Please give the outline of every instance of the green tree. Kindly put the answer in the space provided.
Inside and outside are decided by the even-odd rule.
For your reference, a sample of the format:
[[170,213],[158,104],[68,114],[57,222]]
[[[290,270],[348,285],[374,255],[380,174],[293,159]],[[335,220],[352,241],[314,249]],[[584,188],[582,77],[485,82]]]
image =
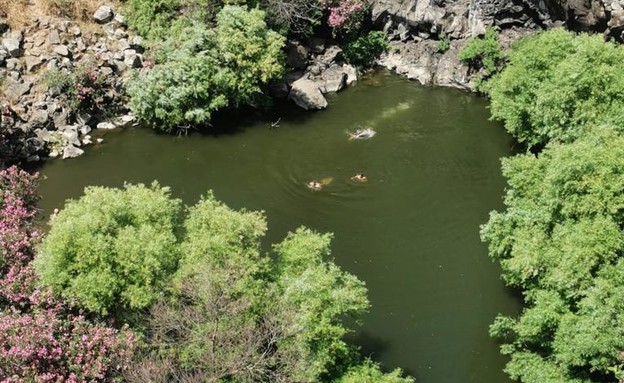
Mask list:
[[255,104],[262,91],[262,85],[282,75],[282,55],[283,37],[267,28],[262,11],[235,6],[226,6],[218,13],[216,29],[212,30],[198,24],[185,30],[179,38],[170,39],[159,55],[161,59],[150,72],[141,74],[129,85],[130,107],[139,118],[156,129],[171,132],[180,127],[190,125],[204,125],[209,123],[213,113],[224,108]]
[[390,373],[384,374],[380,369],[379,365],[367,359],[365,362],[349,369],[345,375],[334,382],[337,383],[412,383],[416,380],[410,377],[402,377],[403,373],[400,369],[396,369]]
[[271,382],[317,382],[343,368],[353,357],[353,347],[347,345],[343,338],[349,330],[344,323],[346,316],[356,316],[368,308],[366,291],[362,282],[322,258],[329,255],[330,235],[321,235],[306,229],[299,229],[275,247],[276,257],[260,253],[260,242],[266,230],[266,222],[260,213],[232,211],[209,194],[190,210],[186,223],[186,234],[182,247],[184,255],[169,297],[163,299],[153,308],[150,322],[153,351],[137,364],[149,368],[136,368],[130,382],[166,382],[194,375],[196,381]]
[[524,154],[503,161],[503,173],[508,179],[509,188],[505,198],[506,212],[492,212],[489,222],[482,228],[482,238],[488,243],[491,256],[500,261],[507,284],[523,289],[526,307],[519,318],[499,317],[491,327],[491,334],[503,340],[502,352],[512,357],[506,368],[511,377],[525,383],[562,382],[594,382],[613,381],[621,366],[620,354],[624,349],[624,301],[622,297],[624,286],[624,271],[622,231],[624,226],[624,139],[615,128],[599,127],[570,144],[550,144],[539,156]]
[[153,309],[149,325],[153,328],[152,345],[155,350],[138,363],[142,366],[153,366],[149,369],[137,368],[130,378],[132,382],[162,382],[193,376],[200,381],[269,382],[317,382],[343,368],[352,358],[354,349],[342,339],[349,330],[343,322],[347,316],[356,316],[368,308],[365,288],[361,281],[321,258],[329,255],[330,235],[321,235],[306,229],[300,229],[275,246],[276,258],[260,252],[260,242],[266,230],[266,223],[261,213],[232,211],[209,194],[190,210],[186,225],[186,234],[182,247],[183,256],[169,298],[163,298]]
[[262,212],[235,211],[218,201],[209,193],[187,211],[182,222],[180,200],[171,198],[169,190],[155,183],[150,187],[127,184],[123,190],[89,186],[81,199],[68,201],[64,209],[51,219],[51,228],[41,247],[36,266],[42,281],[56,292],[99,314],[112,314],[119,318],[136,320],[150,308],[149,319],[135,322],[141,324],[147,340],[144,352],[126,372],[126,380],[133,383],[198,382],[330,382],[343,375],[339,382],[347,383],[359,379],[392,383],[410,383],[412,379],[402,378],[399,369],[385,375],[370,361],[354,366],[358,350],[343,339],[351,330],[344,322],[357,323],[359,316],[369,308],[365,284],[329,260],[331,235],[300,228],[273,247],[273,253],[263,253],[260,245],[268,227]]
[[289,362],[292,370],[289,381],[308,382],[318,381],[319,377],[331,376],[340,370],[352,355],[353,349],[342,339],[350,330],[342,323],[346,316],[356,319],[369,308],[365,285],[354,276],[343,271],[332,262],[323,261],[330,255],[330,246],[331,234],[320,235],[308,229],[300,228],[294,233],[290,233],[284,241],[274,247],[278,260],[279,276],[277,280],[279,295],[280,318],[284,326],[284,333],[278,344],[280,357]]
[[124,13],[127,17],[128,25],[142,36],[154,41],[163,40],[173,37],[180,37],[180,33],[183,28],[198,23],[208,24],[213,21],[217,13],[222,6],[223,2],[219,0],[127,0],[124,5]]
[[345,58],[349,63],[363,67],[369,67],[373,66],[376,59],[389,48],[389,44],[387,42],[387,36],[385,32],[379,31],[372,31],[367,34],[359,37],[345,46],[344,51]]
[[[491,75],[497,72],[499,64],[503,58],[503,54],[498,39],[498,33],[492,28],[487,28],[484,36],[474,37],[470,39],[458,55],[459,60],[466,65],[473,68],[483,68],[486,75]],[[441,47],[439,43],[438,49]]]
[[600,124],[615,124],[619,127],[624,115],[624,95],[621,91],[624,86],[624,48],[605,42],[600,36],[576,35],[562,29],[556,29],[525,38],[516,44],[509,55],[509,63],[499,76],[494,77],[489,85],[492,117],[505,122],[505,127],[517,140],[530,146],[541,145],[551,142],[571,142]]
[[180,201],[170,197],[168,188],[163,188],[155,183],[150,187],[139,185],[126,185],[124,190],[100,187],[86,187],[84,196],[77,200],[69,200],[62,211],[50,220],[50,230],[43,242],[35,265],[43,283],[51,287],[55,293],[77,301],[91,311],[103,314],[122,314],[146,308],[156,300],[177,266],[178,250],[176,232],[180,211]]

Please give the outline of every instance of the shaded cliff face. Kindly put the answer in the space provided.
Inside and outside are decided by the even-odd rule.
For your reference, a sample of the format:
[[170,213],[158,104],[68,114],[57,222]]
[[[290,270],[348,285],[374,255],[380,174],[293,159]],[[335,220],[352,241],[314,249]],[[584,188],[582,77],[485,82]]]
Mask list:
[[624,0],[372,0],[372,17],[374,23],[388,31],[393,31],[401,40],[405,41],[414,36],[426,38],[444,33],[452,38],[459,39],[482,34],[487,26],[495,26],[501,29],[517,28],[524,29],[537,29],[564,26],[572,30],[582,31],[603,32],[619,41],[624,41]]

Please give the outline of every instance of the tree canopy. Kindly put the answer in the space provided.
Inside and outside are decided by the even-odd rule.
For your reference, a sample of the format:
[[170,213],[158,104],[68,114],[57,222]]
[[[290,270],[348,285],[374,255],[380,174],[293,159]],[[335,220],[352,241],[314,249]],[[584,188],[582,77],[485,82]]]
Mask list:
[[241,382],[329,382],[338,379],[347,383],[359,378],[394,383],[410,382],[398,369],[386,375],[370,360],[358,366],[357,348],[345,342],[345,335],[353,330],[345,322],[356,323],[369,306],[364,283],[332,262],[330,251],[331,234],[322,234],[300,227],[268,252],[262,250],[261,243],[268,227],[262,212],[235,211],[220,202],[209,192],[195,205],[183,211],[180,200],[171,197],[169,190],[155,183],[150,187],[126,184],[124,188],[87,187],[82,198],[67,201],[65,208],[52,218],[50,231],[42,243],[36,264],[42,285],[52,288],[55,295],[74,301],[91,312],[123,321],[127,318],[144,333],[146,341],[142,352],[125,374],[126,381],[137,383],[218,381]]
[[598,382],[612,375],[612,370],[620,367],[619,355],[624,348],[624,264],[620,256],[624,250],[622,231],[624,227],[624,138],[613,129],[600,129],[570,144],[550,145],[537,157],[529,153],[503,160],[503,173],[508,178],[509,188],[505,198],[507,209],[504,213],[494,212],[482,230],[482,237],[488,242],[491,256],[500,260],[504,280],[510,285],[522,288],[527,306],[519,318],[499,317],[491,328],[491,333],[504,340],[503,352],[512,356],[506,369],[512,377],[526,383],[551,382]]
[[103,314],[120,313],[147,308],[156,300],[177,266],[178,252],[176,232],[181,208],[181,201],[170,197],[169,190],[155,183],[150,187],[139,185],[126,185],[124,190],[100,187],[86,187],[84,196],[77,200],[68,200],[64,209],[51,219],[51,229],[40,247],[40,253],[35,262],[43,283],[64,297],[74,299],[91,311]]
[[502,340],[501,351],[512,358],[505,369],[512,378],[524,383],[585,383],[624,381],[624,261],[621,256],[624,251],[624,139],[622,132],[624,55],[623,48],[604,42],[599,36],[577,35],[561,30],[550,30],[517,42],[509,56],[509,65],[488,85],[492,101],[492,117],[503,120],[511,133],[535,152],[522,154],[503,160],[502,169],[508,183],[504,212],[492,212],[488,223],[482,227],[481,236],[488,243],[490,256],[500,261],[506,283],[521,290],[526,306],[518,318],[499,316],[491,326],[490,334]]
[[602,36],[577,35],[560,28],[546,32],[542,32],[521,40],[512,48],[505,70],[493,78],[488,86],[491,103],[492,118],[505,122],[505,127],[517,140],[530,146],[541,145],[551,142],[571,142],[601,124],[614,124],[618,127],[624,116],[624,95],[621,91],[624,86],[624,48],[611,43],[604,43]]
[[255,104],[262,92],[262,86],[271,80],[281,76],[283,68],[282,61],[284,38],[268,28],[264,20],[264,12],[257,9],[248,10],[239,6],[225,6],[217,15],[216,26],[213,30],[198,22],[165,42],[161,52],[155,55],[160,58],[149,72],[143,72],[129,84],[130,107],[139,118],[155,129],[171,132],[185,125],[205,125],[209,123],[214,112],[229,107]]

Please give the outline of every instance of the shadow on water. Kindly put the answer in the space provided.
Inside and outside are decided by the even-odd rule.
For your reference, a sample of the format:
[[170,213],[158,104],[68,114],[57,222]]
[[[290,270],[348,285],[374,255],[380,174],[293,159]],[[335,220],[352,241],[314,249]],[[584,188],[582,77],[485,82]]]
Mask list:
[[359,354],[364,358],[378,359],[382,357],[384,352],[390,347],[391,343],[388,339],[384,339],[380,337],[375,335],[368,331],[362,331],[353,336],[349,337],[349,341],[360,346],[360,350]]
[[210,125],[195,129],[190,129],[188,134],[198,134],[204,136],[217,138],[224,135],[234,135],[243,133],[251,129],[257,129],[265,127],[271,129],[279,129],[282,123],[287,123],[292,126],[302,125],[306,125],[309,120],[313,118],[315,113],[319,113],[321,111],[310,111],[304,112],[291,101],[284,99],[277,99],[261,108],[256,108],[247,106],[236,109],[229,109],[215,114]]

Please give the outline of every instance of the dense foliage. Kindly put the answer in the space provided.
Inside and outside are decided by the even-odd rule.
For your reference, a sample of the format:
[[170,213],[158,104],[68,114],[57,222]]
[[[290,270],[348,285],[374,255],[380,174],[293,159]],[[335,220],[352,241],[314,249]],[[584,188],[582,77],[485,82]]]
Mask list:
[[[275,258],[260,252],[260,242],[266,231],[265,219],[260,213],[232,210],[208,195],[189,211],[185,226],[186,235],[182,245],[181,265],[170,295],[162,300],[153,308],[150,321],[153,351],[140,360],[129,380],[133,382],[166,382],[179,379],[197,381],[277,382],[319,382],[339,374],[354,357],[354,348],[346,344],[343,337],[349,331],[343,322],[346,317],[356,317],[368,308],[365,286],[357,278],[341,270],[334,264],[324,260],[329,254],[330,235],[321,235],[303,228],[291,234],[274,248]],[[377,368],[368,364],[369,371],[352,370],[347,374],[384,377]],[[400,378],[401,372],[397,370],[388,376],[388,382],[410,382]]]
[[621,112],[615,107],[621,104],[621,95],[614,90],[622,80],[616,76],[622,65],[620,48],[585,35],[575,36],[560,29],[537,35],[519,43],[511,54],[510,64],[491,84],[493,116],[504,120],[509,131],[522,141],[532,144],[547,144],[537,155],[529,153],[503,160],[503,172],[509,184],[505,199],[506,211],[491,213],[490,220],[482,229],[482,238],[488,242],[491,256],[500,261],[506,283],[521,290],[527,307],[518,318],[499,316],[489,330],[492,335],[503,340],[502,352],[512,357],[506,368],[512,378],[524,383],[580,383],[624,381],[624,261],[621,256],[624,250],[624,138],[621,134],[622,121],[614,119]]
[[146,308],[155,301],[177,265],[177,240],[175,231],[180,210],[180,201],[169,198],[169,190],[154,184],[150,188],[140,185],[129,185],[123,190],[95,187],[86,187],[84,196],[78,200],[67,202],[65,208],[56,216],[51,219],[51,229],[42,244],[36,265],[43,282],[64,297],[76,300],[91,311],[103,314],[127,312]]
[[367,34],[358,38],[354,41],[350,43],[345,47],[343,52],[346,60],[351,64],[363,67],[371,67],[379,56],[389,48],[387,41],[387,35],[381,31],[372,31]]
[[43,76],[44,85],[48,88],[48,92],[59,95],[59,98],[70,114],[74,115],[78,113],[101,113],[103,105],[112,105],[116,102],[114,89],[112,80],[100,72],[93,63],[87,63],[76,67],[73,71],[65,70],[51,69],[45,72]]
[[269,29],[264,20],[264,12],[256,9],[250,10],[236,6],[226,6],[218,13],[216,29],[209,29],[199,24],[185,30],[181,37],[169,40],[160,55],[163,59],[158,62],[151,71],[141,74],[129,87],[128,92],[131,97],[130,107],[139,118],[156,129],[168,132],[187,125],[204,125],[209,123],[214,112],[230,106],[253,105],[262,93],[262,85],[282,75],[282,49],[284,38]]
[[511,376],[526,383],[606,381],[611,375],[610,369],[618,366],[618,354],[624,350],[624,262],[620,259],[624,246],[622,239],[624,195],[624,139],[611,129],[594,129],[592,134],[567,145],[551,145],[537,158],[529,153],[503,161],[503,172],[511,186],[505,199],[507,212],[493,213],[488,224],[483,229],[483,238],[489,242],[490,254],[501,261],[506,283],[523,289],[527,307],[518,320],[500,316],[490,330],[507,341],[502,351],[513,356],[507,368]]
[[497,71],[499,65],[503,58],[503,53],[498,38],[498,33],[492,28],[487,28],[484,36],[474,37],[470,39],[458,55],[459,60],[470,67],[478,69],[483,68],[487,76],[493,74]]
[[0,172],[0,381],[4,383],[31,382],[122,382],[122,374],[128,366],[137,342],[134,334],[125,327],[119,330],[100,322],[90,320],[66,302],[54,298],[48,290],[39,288],[31,264],[40,235],[34,229],[34,220],[37,213],[37,197],[36,192],[37,178],[13,167]]
[[178,35],[182,29],[196,23],[206,23],[212,21],[224,3],[219,0],[128,0],[125,4],[123,13],[127,14],[127,21],[129,25],[141,35],[152,40],[163,40]]
[[530,146],[551,142],[570,142],[590,131],[597,125],[605,123],[614,123],[619,129],[624,116],[624,62],[624,48],[603,41],[601,36],[577,35],[561,29],[541,33],[523,40],[516,45],[510,54],[508,67],[491,82],[489,94],[492,101],[491,106],[493,118],[504,121],[506,129],[520,141]]
[[[122,355],[125,363],[115,371],[125,371],[124,380],[131,382],[290,382],[350,382],[359,378],[392,383],[411,382],[398,370],[386,375],[372,361],[357,366],[357,349],[345,342],[344,337],[350,330],[345,321],[356,321],[369,307],[364,284],[329,261],[331,235],[300,228],[274,247],[272,253],[261,252],[261,243],[267,228],[264,216],[260,212],[234,211],[216,200],[210,193],[182,214],[179,200],[171,198],[168,189],[153,184],[150,188],[140,185],[126,185],[124,189],[88,187],[80,199],[67,201],[65,208],[52,218],[50,232],[43,242],[37,264],[44,285],[51,287],[57,296],[71,298],[96,314],[112,313],[117,319],[129,318],[128,312],[140,315],[150,309],[148,318],[136,322],[148,339],[143,351],[126,370],[135,338],[123,338],[111,329],[101,335],[107,342],[102,347],[92,341],[89,347],[100,347],[95,355],[120,356],[116,347],[128,343],[128,352]],[[45,318],[35,330],[43,333],[56,331],[45,326],[56,326],[53,319]],[[112,369],[116,358],[98,361],[97,368]],[[81,334],[82,327],[62,321],[64,327]],[[23,330],[33,330],[33,323],[23,323]],[[109,339],[118,336],[117,344]]]
[[400,370],[397,369],[390,373],[384,374],[380,371],[380,366],[368,360],[360,365],[351,368],[348,372],[334,383],[412,383],[416,380],[410,377],[404,378]]

